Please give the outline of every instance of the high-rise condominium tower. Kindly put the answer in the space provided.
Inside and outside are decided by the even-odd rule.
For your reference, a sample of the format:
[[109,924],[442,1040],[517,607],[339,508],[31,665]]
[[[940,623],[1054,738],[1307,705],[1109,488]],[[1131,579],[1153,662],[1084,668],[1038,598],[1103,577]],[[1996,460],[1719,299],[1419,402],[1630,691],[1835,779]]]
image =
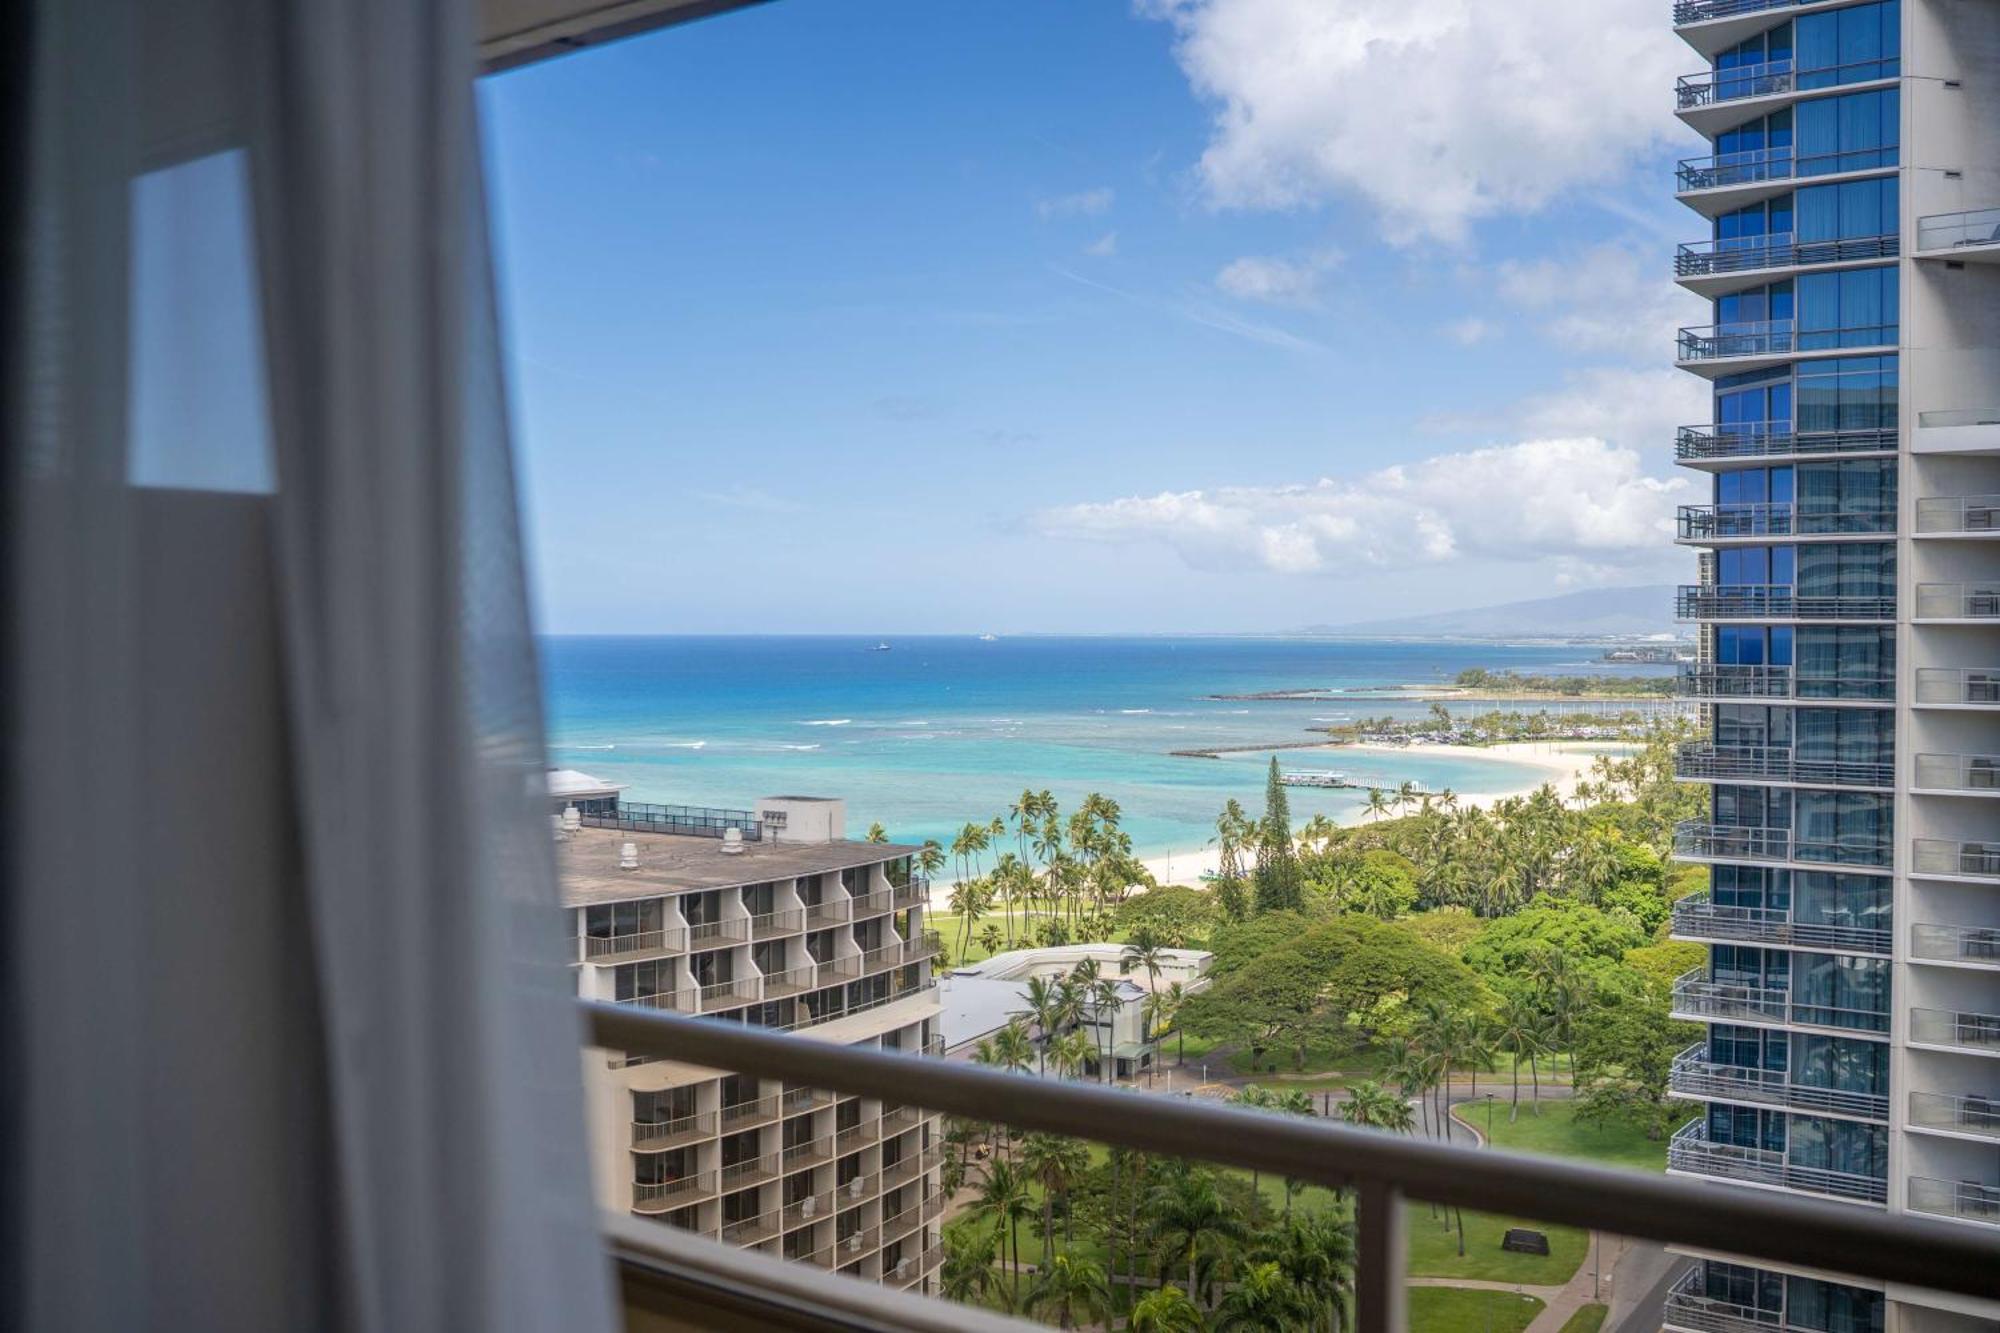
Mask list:
[[[928,887],[911,869],[912,847],[847,840],[841,801],[801,797],[771,798],[746,811],[623,803],[614,788],[565,771],[551,776],[564,909],[573,918],[578,995],[799,1033],[814,1039],[929,1056],[941,1056],[940,1007],[930,967],[938,940],[922,926]],[[933,1290],[941,1259],[940,1118],[922,1109],[600,1050],[585,1051],[586,1095],[600,1203],[729,1243],[913,1290]]]
[[[1672,21],[1708,68],[1679,80],[1678,114],[1713,150],[1678,167],[1677,192],[1707,232],[1675,257],[1679,283],[1712,303],[1711,324],[1680,332],[1677,363],[1712,386],[1712,411],[1678,433],[1677,461],[1701,474],[1711,502],[1680,511],[1679,540],[1699,550],[1699,582],[1680,591],[1678,614],[1699,626],[1699,664],[1683,670],[1682,693],[1700,703],[1712,734],[1679,754],[1679,775],[1711,786],[1712,814],[1678,830],[1676,856],[1712,867],[1711,891],[1677,906],[1675,936],[1708,945],[1709,963],[1675,984],[1673,1011],[1707,1031],[1675,1064],[1671,1088],[1700,1112],[1671,1142],[1670,1171],[1742,1188],[1779,1190],[2000,1231],[2000,2],[1980,0],[1679,0]],[[1795,1329],[1949,1333],[1992,1328],[1995,1311],[1819,1273],[1779,1271],[1716,1259],[1701,1260],[1668,1300],[1667,1326],[1702,1333]]]

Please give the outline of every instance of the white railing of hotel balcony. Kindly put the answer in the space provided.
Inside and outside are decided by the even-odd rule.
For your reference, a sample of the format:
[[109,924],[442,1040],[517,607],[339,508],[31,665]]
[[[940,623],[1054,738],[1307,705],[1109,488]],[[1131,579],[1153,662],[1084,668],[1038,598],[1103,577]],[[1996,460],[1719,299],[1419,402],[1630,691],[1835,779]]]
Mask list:
[[[1191,1099],[1159,1097],[1085,1083],[1019,1077],[968,1063],[915,1059],[678,1015],[583,1002],[592,1045],[813,1086],[990,1122],[1289,1177],[1353,1192],[1356,1198],[1356,1333],[1407,1333],[1405,1202],[1429,1201],[1578,1227],[1964,1295],[1987,1295],[2000,1246],[1981,1230],[1772,1192],[1718,1191],[1705,1184],[1579,1162],[1468,1148],[1351,1127],[1330,1120],[1267,1116]],[[696,1301],[731,1300],[763,1311],[785,1310],[796,1327],[1014,1330],[1023,1327],[964,1306],[916,1300],[877,1284],[826,1284],[819,1269],[727,1248],[645,1223],[607,1222],[629,1296],[635,1286]],[[1950,1216],[1977,1215],[1980,1200],[1953,1197]],[[835,1263],[867,1251],[870,1237],[860,1247],[836,1246]]]

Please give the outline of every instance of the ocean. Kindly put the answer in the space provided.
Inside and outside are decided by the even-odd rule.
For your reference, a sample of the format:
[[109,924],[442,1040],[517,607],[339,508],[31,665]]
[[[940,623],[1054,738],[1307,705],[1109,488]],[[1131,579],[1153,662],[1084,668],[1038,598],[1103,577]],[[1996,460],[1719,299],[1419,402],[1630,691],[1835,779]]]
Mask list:
[[[1360,716],[1419,716],[1427,704],[1367,699],[1256,700],[1207,697],[1305,689],[1335,692],[1448,681],[1463,669],[1643,674],[1668,668],[1602,665],[1593,647],[1231,637],[918,637],[890,639],[831,637],[557,637],[541,640],[552,763],[625,784],[629,800],[744,808],[765,795],[802,794],[844,797],[851,837],[879,820],[897,841],[949,840],[965,822],[1004,814],[1023,788],[1050,789],[1066,812],[1092,790],[1117,799],[1139,856],[1188,851],[1205,845],[1227,798],[1259,812],[1270,748],[1192,759],[1170,753],[1191,748],[1282,745],[1311,740],[1311,730]],[[1505,790],[1539,781],[1541,771],[1515,762],[1427,754],[1419,749],[1394,753],[1279,751],[1281,765],[1343,771],[1362,781],[1393,787],[1407,780],[1463,792]],[[1292,788],[1294,825],[1317,813],[1349,820],[1366,801],[1358,792]]]

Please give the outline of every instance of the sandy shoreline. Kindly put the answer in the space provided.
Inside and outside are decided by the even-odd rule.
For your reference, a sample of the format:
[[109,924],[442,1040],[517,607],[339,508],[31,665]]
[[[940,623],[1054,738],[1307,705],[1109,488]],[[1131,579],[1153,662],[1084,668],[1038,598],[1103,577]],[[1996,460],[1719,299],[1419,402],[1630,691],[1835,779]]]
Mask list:
[[[1354,752],[1376,754],[1422,754],[1470,760],[1501,760],[1542,770],[1536,781],[1506,789],[1454,792],[1459,806],[1487,808],[1502,800],[1530,794],[1545,783],[1552,783],[1565,800],[1574,798],[1578,783],[1586,779],[1600,754],[1629,754],[1633,747],[1604,742],[1523,741],[1481,747],[1457,745],[1417,744],[1405,746],[1378,744],[1332,744],[1292,752],[1303,753]],[[1211,846],[1144,857],[1141,862],[1160,884],[1193,884],[1219,869],[1220,852]],[[1358,812],[1348,823],[1363,822]]]

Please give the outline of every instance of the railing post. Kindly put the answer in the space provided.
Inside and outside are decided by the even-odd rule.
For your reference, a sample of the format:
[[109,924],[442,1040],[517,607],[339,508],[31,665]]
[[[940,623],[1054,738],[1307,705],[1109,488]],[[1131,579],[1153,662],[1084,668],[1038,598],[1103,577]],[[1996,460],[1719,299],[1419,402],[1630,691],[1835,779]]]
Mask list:
[[1407,1252],[1404,1204],[1400,1191],[1385,1181],[1365,1181],[1359,1186],[1356,1219],[1357,1274],[1356,1279],[1357,1333],[1408,1333],[1407,1302]]

